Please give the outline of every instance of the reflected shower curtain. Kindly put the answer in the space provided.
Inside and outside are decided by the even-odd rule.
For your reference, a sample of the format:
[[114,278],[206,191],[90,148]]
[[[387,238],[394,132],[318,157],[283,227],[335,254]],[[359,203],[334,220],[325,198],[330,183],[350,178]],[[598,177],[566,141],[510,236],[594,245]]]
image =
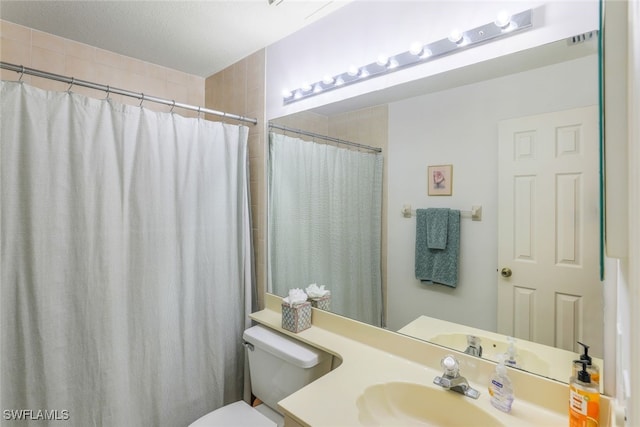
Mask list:
[[304,288],[313,283],[323,285],[332,292],[331,311],[371,324],[380,325],[382,313],[381,282],[381,230],[382,154],[356,151],[310,142],[280,134],[270,133],[269,195],[269,289],[279,295],[287,295],[290,288]]
[[1,319],[2,323],[1,384],[3,419],[27,418],[23,425],[48,425],[41,420],[69,418],[51,425],[92,426],[185,426],[208,411],[242,397],[244,361],[240,335],[246,326],[251,282],[251,259],[247,160],[247,128],[178,116],[67,93],[48,92],[14,82],[1,82]]

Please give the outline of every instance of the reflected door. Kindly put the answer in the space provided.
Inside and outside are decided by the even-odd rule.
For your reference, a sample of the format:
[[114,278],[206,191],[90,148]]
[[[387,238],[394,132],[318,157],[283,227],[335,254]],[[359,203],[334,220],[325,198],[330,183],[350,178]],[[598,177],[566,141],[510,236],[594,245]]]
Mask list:
[[603,291],[599,276],[599,257],[598,108],[594,106],[503,121],[499,123],[499,221],[498,314],[498,333],[578,352],[577,340],[592,346],[591,355],[602,358],[603,334]]

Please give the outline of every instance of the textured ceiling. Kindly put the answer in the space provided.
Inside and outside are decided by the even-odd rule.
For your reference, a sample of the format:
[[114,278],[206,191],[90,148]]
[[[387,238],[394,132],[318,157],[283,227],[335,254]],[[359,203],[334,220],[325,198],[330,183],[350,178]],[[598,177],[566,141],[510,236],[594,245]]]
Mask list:
[[206,77],[271,44],[344,5],[349,1],[309,0],[277,0],[270,6],[268,0],[148,1],[143,0],[121,1],[24,1],[0,0],[0,18],[15,23],[62,37],[192,74]]

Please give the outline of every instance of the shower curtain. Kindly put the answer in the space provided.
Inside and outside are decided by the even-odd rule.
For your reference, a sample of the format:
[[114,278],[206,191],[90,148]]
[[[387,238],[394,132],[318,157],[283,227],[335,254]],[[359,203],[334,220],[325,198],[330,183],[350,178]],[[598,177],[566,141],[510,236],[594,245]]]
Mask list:
[[275,133],[270,133],[268,238],[269,242],[269,289],[277,295],[287,295],[290,288],[304,288],[313,283],[324,286],[331,291],[331,311],[374,325],[380,325],[382,314],[381,279],[381,237],[382,157],[381,153],[361,152],[307,141]]
[[182,117],[65,92],[48,92],[15,82],[1,82],[1,322],[1,400],[3,420],[26,419],[17,425],[48,425],[42,420],[55,420],[50,425],[95,426],[185,426],[206,412],[242,397],[244,359],[240,336],[246,325],[252,284],[247,156],[247,128]]

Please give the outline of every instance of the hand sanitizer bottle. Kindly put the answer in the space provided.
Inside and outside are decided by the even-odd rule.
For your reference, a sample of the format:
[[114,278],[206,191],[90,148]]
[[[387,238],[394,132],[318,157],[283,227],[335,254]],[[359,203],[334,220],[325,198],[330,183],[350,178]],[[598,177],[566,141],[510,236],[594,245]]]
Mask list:
[[493,406],[504,412],[510,412],[514,397],[513,389],[511,381],[507,373],[507,368],[505,364],[505,360],[504,355],[499,355],[495,373],[490,378],[488,389],[490,396],[490,401]]
[[507,337],[508,342],[508,346],[507,350],[505,354],[505,363],[507,366],[514,367],[518,367],[517,358],[516,360],[517,356],[515,345],[515,338],[511,337]]

